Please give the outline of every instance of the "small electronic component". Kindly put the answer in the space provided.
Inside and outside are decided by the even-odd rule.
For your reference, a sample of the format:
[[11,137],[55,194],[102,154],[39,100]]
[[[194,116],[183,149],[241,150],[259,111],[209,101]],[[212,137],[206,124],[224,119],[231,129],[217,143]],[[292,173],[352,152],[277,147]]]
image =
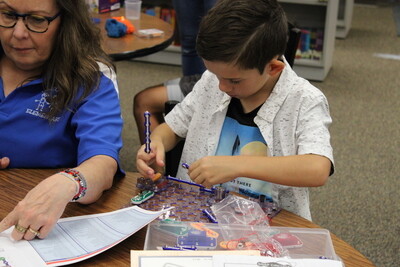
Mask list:
[[207,236],[207,233],[204,231],[195,229],[191,229],[186,236],[178,236],[177,241],[177,245],[180,246],[188,247],[193,246],[204,249],[215,249],[217,245],[217,239],[213,237]]
[[302,247],[303,245],[303,243],[297,236],[290,233],[280,233],[273,235],[272,238],[280,243],[283,247],[288,248],[295,248]]
[[164,232],[178,236],[185,235],[189,230],[185,223],[184,225],[182,222],[168,219],[167,219],[159,222],[158,229]]
[[201,231],[205,231],[207,236],[215,238],[218,238],[219,234],[219,233],[206,227],[204,223],[198,222],[193,222],[189,224],[192,226],[190,227],[194,227],[193,228]]
[[164,250],[180,250],[178,251],[187,250],[196,250],[198,249],[194,246],[187,247],[183,246],[166,246],[166,245],[161,248]]
[[131,203],[137,205],[142,203],[154,196],[155,193],[152,191],[144,190],[139,194],[131,198]]
[[202,209],[203,214],[205,214],[209,220],[213,223],[217,223],[217,220],[210,209],[206,208],[208,209]]

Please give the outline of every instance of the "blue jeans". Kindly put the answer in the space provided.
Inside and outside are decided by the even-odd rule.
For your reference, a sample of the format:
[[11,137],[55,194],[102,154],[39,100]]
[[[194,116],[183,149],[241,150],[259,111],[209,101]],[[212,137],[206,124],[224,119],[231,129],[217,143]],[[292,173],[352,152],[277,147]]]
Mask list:
[[199,29],[199,25],[202,18],[215,3],[218,0],[173,0],[173,5],[176,12],[179,33],[180,37],[182,54],[182,70],[184,76],[197,74],[201,74],[206,70],[202,59],[198,56],[195,48],[196,42],[196,37]]

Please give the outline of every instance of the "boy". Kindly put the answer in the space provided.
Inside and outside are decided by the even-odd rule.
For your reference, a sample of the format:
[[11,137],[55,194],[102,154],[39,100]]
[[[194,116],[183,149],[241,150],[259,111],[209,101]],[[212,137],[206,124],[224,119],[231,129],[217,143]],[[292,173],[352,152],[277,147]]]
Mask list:
[[190,166],[187,172],[182,168],[178,171],[177,177],[192,180],[207,187],[220,184],[231,191],[236,191],[253,197],[263,195],[276,202],[280,207],[311,220],[309,204],[308,187],[315,186],[322,186],[333,172],[333,157],[328,128],[331,122],[327,100],[321,92],[307,81],[297,76],[282,57],[286,46],[288,26],[284,12],[276,0],[220,0],[202,21],[197,40],[197,52],[203,59],[208,70],[203,75],[190,94],[165,117],[166,122],[155,129],[152,134],[152,151],[147,155],[142,147],[137,154],[137,168],[142,175],[150,177],[164,166],[164,153],[174,147],[181,138],[186,138],[184,150],[182,154],[181,162],[187,162]]

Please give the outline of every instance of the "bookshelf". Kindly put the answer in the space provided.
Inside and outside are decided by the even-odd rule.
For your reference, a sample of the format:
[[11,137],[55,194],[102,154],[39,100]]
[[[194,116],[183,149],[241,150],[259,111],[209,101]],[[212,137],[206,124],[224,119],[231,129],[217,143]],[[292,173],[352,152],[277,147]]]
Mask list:
[[302,30],[302,37],[294,65],[295,72],[300,76],[310,80],[323,81],[331,68],[334,50],[334,46],[338,13],[338,0],[320,1],[322,0],[278,0],[284,9],[290,22]]
[[340,0],[339,3],[338,13],[338,17],[336,33],[336,37],[342,39],[346,38],[349,31],[351,27],[352,18],[353,12],[354,0]]
[[[322,37],[319,39],[321,50],[310,58],[296,58],[294,65],[294,69],[298,75],[310,80],[323,81],[332,66],[332,59],[334,51],[334,46],[336,31],[336,27],[338,19],[338,8],[339,0],[331,0],[327,1],[315,0],[279,0],[291,22],[301,29],[312,30],[317,29]],[[166,49],[155,54],[135,59],[135,60],[156,63],[177,65],[181,65],[180,46],[172,45]],[[151,0],[144,0],[145,3]],[[163,1],[170,2],[165,0]]]

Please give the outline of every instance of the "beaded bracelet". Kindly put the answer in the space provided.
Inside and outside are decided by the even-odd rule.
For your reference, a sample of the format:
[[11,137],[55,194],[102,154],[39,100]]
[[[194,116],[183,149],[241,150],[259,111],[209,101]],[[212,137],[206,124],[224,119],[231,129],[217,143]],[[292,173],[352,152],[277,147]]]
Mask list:
[[72,198],[71,202],[75,202],[81,198],[86,194],[87,186],[86,180],[82,173],[81,174],[78,170],[72,169],[67,169],[59,173],[77,182],[77,188],[75,196]]

